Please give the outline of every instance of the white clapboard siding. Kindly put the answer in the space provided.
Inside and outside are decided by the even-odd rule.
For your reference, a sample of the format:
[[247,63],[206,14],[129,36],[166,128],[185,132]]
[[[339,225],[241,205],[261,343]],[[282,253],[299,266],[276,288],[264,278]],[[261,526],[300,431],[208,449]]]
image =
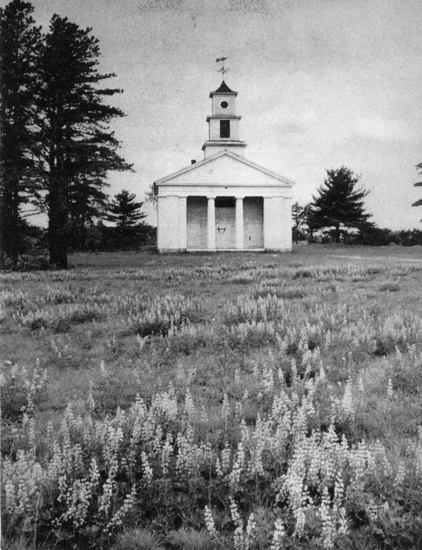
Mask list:
[[263,248],[264,244],[263,239],[263,201],[262,197],[246,197],[244,200],[243,210],[244,214],[244,248]]
[[193,249],[197,248],[200,249],[207,249],[207,197],[188,197],[187,202],[187,247]]

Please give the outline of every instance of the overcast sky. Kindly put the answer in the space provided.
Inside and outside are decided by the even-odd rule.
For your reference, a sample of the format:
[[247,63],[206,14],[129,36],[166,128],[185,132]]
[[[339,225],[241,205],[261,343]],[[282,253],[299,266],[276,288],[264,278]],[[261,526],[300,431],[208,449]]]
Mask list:
[[421,227],[422,208],[412,208],[411,203],[422,197],[422,189],[412,185],[420,179],[414,166],[422,160],[422,0],[33,0],[35,20],[46,30],[54,12],[84,27],[91,26],[93,35],[99,38],[102,52],[100,71],[118,74],[109,84],[124,90],[114,101],[128,116],[113,123],[125,159],[134,165],[135,173],[110,174],[111,195],[126,187],[141,200],[153,181],[203,158],[202,145],[207,138],[206,116],[211,112],[210,92],[222,83],[215,58],[228,56],[226,82],[238,94],[238,113],[243,117],[240,123],[241,138],[247,142],[245,157],[297,182],[293,190],[294,199],[304,206],[323,182],[326,169],[346,166],[361,175],[360,184],[370,192],[365,205],[379,226],[395,229]]

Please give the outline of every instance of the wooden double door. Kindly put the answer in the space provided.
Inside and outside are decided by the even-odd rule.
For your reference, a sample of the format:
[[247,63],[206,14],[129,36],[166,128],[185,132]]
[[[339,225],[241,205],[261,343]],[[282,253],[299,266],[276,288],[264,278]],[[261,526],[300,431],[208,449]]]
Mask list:
[[232,249],[236,248],[236,217],[235,198],[217,198],[215,202],[215,212],[216,234],[216,249]]

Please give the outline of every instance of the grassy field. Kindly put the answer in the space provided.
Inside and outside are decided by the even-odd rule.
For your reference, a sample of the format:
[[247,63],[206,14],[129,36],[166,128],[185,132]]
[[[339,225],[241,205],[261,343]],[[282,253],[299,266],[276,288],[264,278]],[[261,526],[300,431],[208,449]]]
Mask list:
[[4,547],[13,550],[67,548],[111,548],[115,550],[212,549],[258,550],[283,548],[422,549],[422,299],[422,252],[420,248],[314,246],[297,247],[292,254],[231,254],[159,255],[152,253],[123,253],[76,254],[69,259],[73,268],[66,272],[8,273],[1,274],[2,440],[2,516]]

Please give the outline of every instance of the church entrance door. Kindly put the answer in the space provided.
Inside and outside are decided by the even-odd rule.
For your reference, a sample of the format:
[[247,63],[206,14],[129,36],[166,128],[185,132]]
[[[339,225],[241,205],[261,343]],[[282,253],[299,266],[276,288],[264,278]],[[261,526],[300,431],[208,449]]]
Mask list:
[[234,249],[236,246],[235,211],[235,198],[217,198],[215,204],[216,234],[216,249]]

